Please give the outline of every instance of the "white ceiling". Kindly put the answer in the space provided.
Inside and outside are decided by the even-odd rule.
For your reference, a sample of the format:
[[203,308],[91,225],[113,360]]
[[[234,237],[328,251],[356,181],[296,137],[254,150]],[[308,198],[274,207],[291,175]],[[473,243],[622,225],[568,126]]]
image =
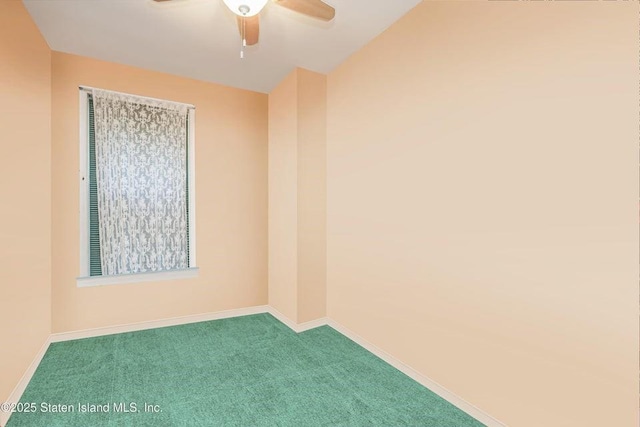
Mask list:
[[333,22],[326,23],[302,16],[270,2],[261,13],[260,41],[258,45],[246,48],[244,59],[240,59],[240,39],[234,14],[224,4],[222,0],[174,0],[170,2],[158,3],[148,0],[22,0],[27,8],[52,50],[95,58],[266,93],[270,91],[296,66],[322,73],[328,73],[348,57],[366,44],[422,0],[325,0],[337,10]]

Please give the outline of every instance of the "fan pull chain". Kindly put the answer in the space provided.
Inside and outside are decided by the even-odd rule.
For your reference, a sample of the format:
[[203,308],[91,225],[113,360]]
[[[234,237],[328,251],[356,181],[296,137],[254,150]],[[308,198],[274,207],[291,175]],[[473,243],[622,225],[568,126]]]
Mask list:
[[243,59],[244,59],[244,49],[246,46],[246,35],[245,22],[246,18],[242,18],[242,37],[240,54],[240,58]]
[[246,39],[246,18],[243,18],[243,47],[245,47],[247,46]]

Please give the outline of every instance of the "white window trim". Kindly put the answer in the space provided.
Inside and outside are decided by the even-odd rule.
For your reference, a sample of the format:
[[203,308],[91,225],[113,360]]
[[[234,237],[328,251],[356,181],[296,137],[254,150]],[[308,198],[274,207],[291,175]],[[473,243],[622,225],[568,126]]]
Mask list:
[[89,276],[89,205],[88,201],[89,189],[88,164],[88,97],[91,91],[90,87],[79,87],[79,148],[80,160],[78,181],[80,190],[79,194],[80,252],[80,275],[76,281],[78,287],[89,287],[94,286],[183,279],[198,277],[199,271],[196,261],[196,214],[195,191],[195,109],[192,105],[188,110],[189,120],[189,139],[188,143],[189,181],[189,265],[189,269],[172,270],[147,273],[95,276]]
[[81,277],[77,278],[77,287],[89,287],[106,285],[123,284],[137,283],[153,281],[160,281],[197,278],[199,273],[199,268],[188,268],[190,269],[171,270],[165,271],[141,273],[104,276],[97,276]]

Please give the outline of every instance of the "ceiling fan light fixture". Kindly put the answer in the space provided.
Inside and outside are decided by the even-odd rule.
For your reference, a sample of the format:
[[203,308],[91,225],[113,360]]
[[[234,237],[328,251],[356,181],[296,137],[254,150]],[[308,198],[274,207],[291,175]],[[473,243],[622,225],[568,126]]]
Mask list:
[[251,17],[257,15],[264,8],[268,1],[269,0],[223,0],[227,7],[233,12],[239,16],[244,17]]

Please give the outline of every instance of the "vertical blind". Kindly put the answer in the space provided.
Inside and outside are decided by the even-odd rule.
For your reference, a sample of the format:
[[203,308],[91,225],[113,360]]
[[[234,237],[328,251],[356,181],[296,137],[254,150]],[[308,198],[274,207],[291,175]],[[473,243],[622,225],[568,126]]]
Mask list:
[[101,262],[101,255],[99,233],[99,222],[98,211],[96,170],[95,137],[95,128],[93,99],[91,95],[88,96],[89,126],[89,197],[89,236],[90,254],[89,258],[90,276],[98,276],[102,275]]

